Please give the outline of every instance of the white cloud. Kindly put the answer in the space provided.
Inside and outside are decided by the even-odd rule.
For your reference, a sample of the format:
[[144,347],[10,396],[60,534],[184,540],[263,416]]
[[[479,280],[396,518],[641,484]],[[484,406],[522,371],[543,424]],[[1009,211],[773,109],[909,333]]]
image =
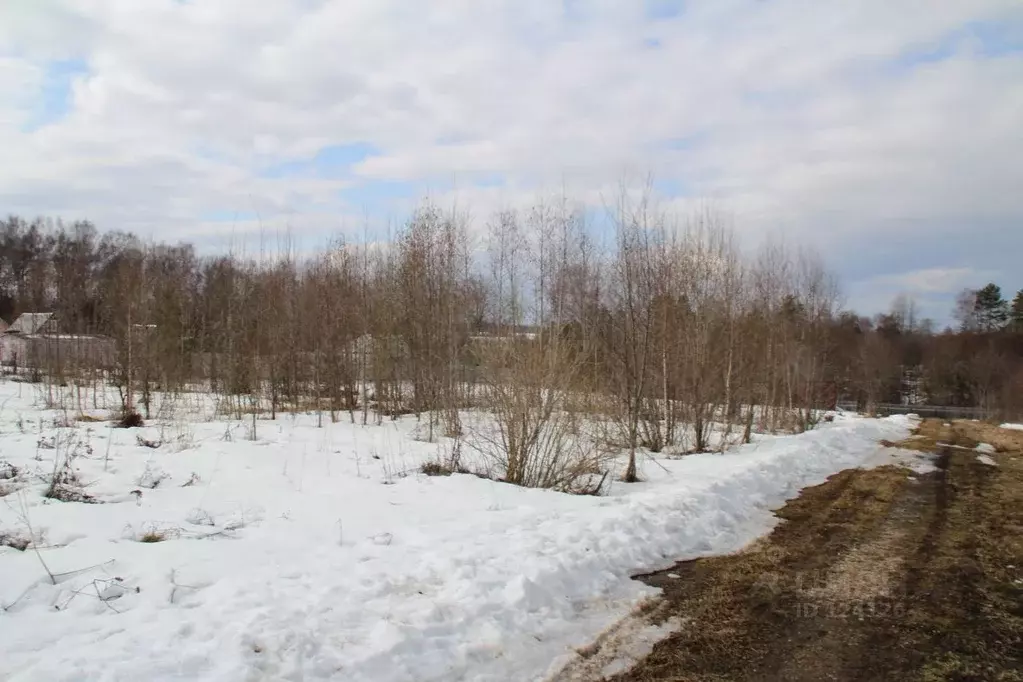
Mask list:
[[[353,220],[359,213],[358,191],[381,181],[409,181],[444,188],[455,182],[462,195],[489,206],[520,201],[538,188],[566,187],[591,201],[626,171],[651,172],[683,191],[682,203],[708,197],[728,207],[741,231],[782,230],[841,254],[868,247],[894,233],[961,240],[965,224],[1008,251],[1023,246],[1017,227],[1023,215],[1023,135],[1023,59],[1019,50],[997,50],[993,40],[963,26],[1023,26],[1023,11],[1014,0],[811,3],[804,0],[694,0],[677,16],[650,21],[639,2],[519,0],[298,0],[266,0],[256,10],[245,0],[12,0],[0,12],[0,119],[0,201],[6,211],[73,215],[171,238],[230,227],[204,218],[214,212],[258,210],[267,220],[322,227],[331,213]],[[73,80],[70,114],[58,122],[26,131],[49,59],[84,59],[89,70]],[[336,177],[260,177],[259,169],[284,161],[309,158],[326,146],[354,143],[379,150]]]
[[888,289],[894,289],[900,292],[917,295],[956,293],[969,286],[976,286],[979,280],[990,274],[976,271],[970,268],[962,267],[958,268],[929,268],[891,275],[883,275],[872,278],[863,284],[869,287]]
[[43,71],[35,65],[27,61],[0,55],[0,103],[0,135],[13,135],[27,120],[32,107],[35,94],[43,79]]
[[[940,324],[949,323],[954,296],[965,289],[977,289],[992,281],[1004,281],[1002,272],[966,267],[933,267],[874,276],[852,283],[850,287],[850,308],[864,311],[888,311],[896,296],[905,295],[915,301],[924,317],[929,317]],[[1011,298],[1012,290],[1002,291]]]

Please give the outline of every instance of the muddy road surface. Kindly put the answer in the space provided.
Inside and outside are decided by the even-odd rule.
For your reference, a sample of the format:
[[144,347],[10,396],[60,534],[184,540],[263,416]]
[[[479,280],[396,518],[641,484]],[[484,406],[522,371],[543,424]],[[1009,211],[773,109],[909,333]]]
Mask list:
[[[934,470],[921,475],[900,467],[844,471],[820,486],[809,488],[777,513],[784,520],[771,534],[738,554],[690,561],[638,579],[663,589],[663,598],[637,616],[651,627],[674,622],[677,629],[628,671],[615,674],[598,662],[614,659],[615,640],[585,653],[563,679],[627,682],[680,681],[854,681],[1023,680],[1023,434],[983,423],[925,420],[911,439],[892,445],[933,453]],[[981,442],[993,445],[993,452],[981,453],[974,448]]]

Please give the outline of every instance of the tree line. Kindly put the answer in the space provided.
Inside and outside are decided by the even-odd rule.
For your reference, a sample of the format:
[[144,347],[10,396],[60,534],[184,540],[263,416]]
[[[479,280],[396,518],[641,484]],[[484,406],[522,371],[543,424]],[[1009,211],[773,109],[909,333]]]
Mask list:
[[[913,303],[902,297],[889,312],[870,320],[841,309],[837,282],[814,253],[770,241],[750,256],[740,249],[723,216],[709,209],[679,217],[659,210],[649,197],[622,193],[598,230],[568,200],[539,201],[527,210],[505,210],[476,224],[465,214],[424,202],[389,240],[371,244],[334,241],[313,256],[298,256],[287,244],[254,257],[231,253],[201,257],[190,244],[153,244],[123,232],[99,232],[93,224],[12,217],[0,222],[0,316],[10,321],[22,312],[53,312],[63,333],[108,336],[116,341],[117,355],[109,368],[49,368],[67,383],[109,381],[121,390],[126,409],[148,410],[152,391],[211,390],[223,398],[224,409],[237,415],[314,409],[324,419],[380,420],[408,412],[421,416],[431,433],[459,434],[463,408],[483,406],[506,416],[506,429],[495,437],[504,453],[540,448],[556,415],[599,415],[608,437],[629,450],[709,449],[714,427],[747,441],[753,431],[805,430],[839,400],[854,400],[863,410],[890,400],[980,407],[1007,416],[1020,413],[1023,378],[1023,291],[1010,306],[989,286],[959,298],[960,328],[938,332],[916,317]],[[559,476],[555,470],[521,476]]]
[[850,338],[850,349],[859,346],[869,379],[860,385],[856,396],[861,405],[886,402],[978,408],[991,417],[1018,418],[1023,412],[1023,290],[1017,292],[1011,302],[1005,300],[998,284],[990,283],[980,288],[963,290],[957,297],[952,315],[955,324],[937,332],[932,321],[919,318],[914,300],[901,295],[893,301],[890,311],[870,319],[857,319],[852,315],[843,316]]

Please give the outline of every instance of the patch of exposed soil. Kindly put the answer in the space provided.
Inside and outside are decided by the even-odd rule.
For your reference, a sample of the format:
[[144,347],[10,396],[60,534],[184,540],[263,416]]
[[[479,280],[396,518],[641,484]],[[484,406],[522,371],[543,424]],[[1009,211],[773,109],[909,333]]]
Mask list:
[[[822,485],[807,489],[777,513],[784,521],[770,535],[738,554],[684,562],[670,569],[636,578],[663,589],[663,601],[641,615],[653,626],[671,619],[683,625],[628,671],[606,678],[619,682],[685,681],[916,680],[1023,680],[1023,439],[1020,432],[1009,432],[981,422],[926,420],[911,439],[892,445],[939,453],[936,472],[918,476],[897,467],[841,472]],[[972,448],[981,441],[995,446],[995,466],[983,463]]]

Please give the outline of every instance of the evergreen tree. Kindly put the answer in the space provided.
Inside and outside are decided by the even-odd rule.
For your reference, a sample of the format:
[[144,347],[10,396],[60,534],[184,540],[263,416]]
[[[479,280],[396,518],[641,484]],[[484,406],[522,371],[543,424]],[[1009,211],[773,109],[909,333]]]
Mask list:
[[1011,325],[1014,330],[1023,332],[1023,288],[1017,292],[1013,300],[1010,313]]
[[981,330],[992,331],[1003,328],[1008,320],[1008,304],[1002,297],[1000,286],[990,283],[976,292],[975,305],[976,316]]

